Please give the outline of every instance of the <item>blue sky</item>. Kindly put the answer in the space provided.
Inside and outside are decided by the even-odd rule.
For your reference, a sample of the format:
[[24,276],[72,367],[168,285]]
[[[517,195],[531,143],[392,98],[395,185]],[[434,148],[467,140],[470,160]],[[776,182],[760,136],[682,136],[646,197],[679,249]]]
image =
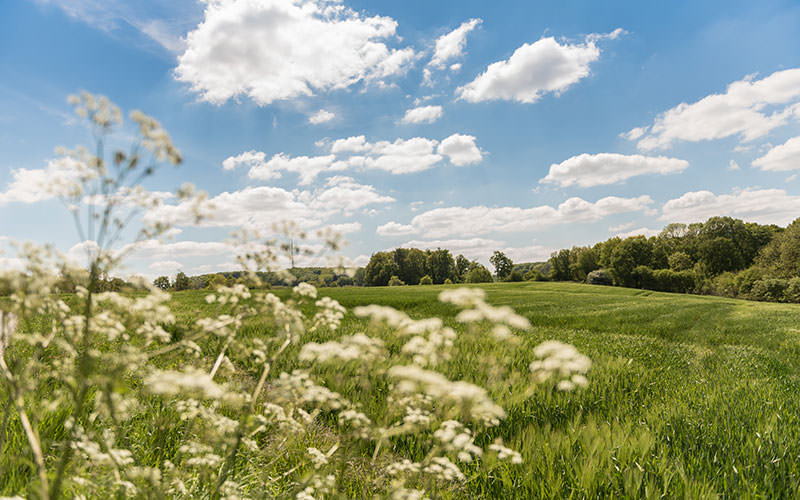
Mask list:
[[[489,2],[223,0],[162,2],[5,0],[0,11],[0,247],[10,239],[52,243],[65,252],[81,244],[60,201],[46,197],[32,179],[48,178],[54,147],[88,143],[87,128],[73,116],[65,97],[80,90],[106,95],[126,112],[138,108],[160,120],[186,158],[180,169],[164,169],[146,188],[166,192],[188,181],[208,192],[223,216],[200,227],[178,216],[174,241],[148,243],[129,260],[127,271],[152,275],[231,270],[236,250],[220,243],[230,230],[244,227],[265,230],[274,222],[292,219],[308,230],[329,227],[346,232],[345,256],[362,265],[372,252],[398,246],[443,247],[486,262],[493,249],[504,249],[516,262],[544,259],[554,248],[598,242],[616,234],[654,234],[668,222],[694,222],[716,214],[785,225],[800,214],[800,54],[800,3],[784,1],[736,2]],[[122,141],[133,129],[128,125],[121,130]]]

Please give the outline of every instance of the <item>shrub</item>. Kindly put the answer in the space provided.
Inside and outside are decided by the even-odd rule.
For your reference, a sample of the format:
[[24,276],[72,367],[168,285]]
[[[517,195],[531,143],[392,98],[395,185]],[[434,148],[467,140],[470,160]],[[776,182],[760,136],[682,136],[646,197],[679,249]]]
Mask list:
[[403,281],[398,278],[398,276],[394,275],[389,279],[388,286],[404,286],[405,284]]
[[794,303],[800,303],[800,277],[796,277],[788,280],[788,284],[786,289],[784,293],[786,301]]
[[420,278],[419,285],[432,285],[433,283],[431,276],[426,274]]
[[613,285],[613,279],[610,273],[605,269],[597,269],[588,273],[586,281],[588,284],[599,285],[605,285],[609,286]]
[[766,278],[756,281],[753,285],[750,293],[750,297],[756,300],[775,302],[782,302],[786,301],[786,292],[789,286],[789,281],[785,279],[775,278]]
[[447,285],[452,285],[453,283],[453,281],[449,278],[448,278],[444,280],[444,284]]
[[505,281],[510,282],[519,282],[523,281],[523,276],[521,272],[521,271],[515,269],[511,271],[511,272],[508,276]]
[[468,272],[466,278],[466,283],[482,283],[493,282],[494,280],[489,270],[485,267],[479,264],[472,267]]
[[670,292],[685,293],[691,293],[695,288],[696,281],[694,272],[690,270],[678,271],[674,271],[670,269],[660,269],[653,271],[652,277],[654,285],[654,290]]

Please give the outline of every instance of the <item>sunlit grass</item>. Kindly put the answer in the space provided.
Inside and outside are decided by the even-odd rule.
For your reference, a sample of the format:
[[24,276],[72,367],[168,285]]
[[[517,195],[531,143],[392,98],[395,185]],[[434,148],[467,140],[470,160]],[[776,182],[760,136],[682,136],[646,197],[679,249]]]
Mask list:
[[[516,347],[481,339],[456,341],[455,356],[439,368],[448,378],[472,381],[485,387],[509,415],[499,427],[478,435],[476,442],[484,446],[498,436],[523,455],[524,465],[503,464],[488,474],[471,476],[463,486],[435,492],[442,497],[564,498],[629,497],[695,497],[702,496],[784,498],[800,495],[800,306],[774,304],[583,285],[538,282],[482,285],[493,305],[509,305],[535,325]],[[593,359],[589,388],[565,394],[542,388],[532,397],[522,397],[507,381],[527,376],[533,347],[547,338],[569,342]],[[373,303],[393,306],[416,318],[437,316],[453,327],[460,328],[453,319],[456,308],[435,300],[443,286],[321,289],[319,294],[333,297],[348,308]],[[125,443],[145,464],[156,465],[175,456],[183,428],[174,411],[153,400],[142,415],[130,421]],[[3,426],[0,465],[0,493],[25,492],[32,480],[29,469],[8,469],[9,459],[26,446],[17,426]],[[244,453],[239,460],[236,477],[245,485],[249,478],[278,477],[304,458],[305,448],[296,443],[280,452],[276,461],[261,463]],[[348,474],[339,474],[348,497],[368,496],[383,479],[373,473],[369,463],[371,448],[341,450],[350,456]],[[369,411],[379,411],[370,392],[360,390],[355,364],[313,369],[317,377]],[[204,299],[205,292],[175,292],[171,305],[178,318],[176,335],[196,317],[214,312]],[[494,350],[510,353],[512,378],[499,380],[482,360]],[[362,331],[366,322],[348,314],[339,331],[307,334],[303,341],[325,340]],[[412,438],[395,443],[395,453],[414,459],[419,452]],[[307,445],[321,446],[332,439],[322,421],[315,436],[310,436]],[[247,336],[265,336],[267,326],[251,319],[241,333]],[[41,434],[63,433],[57,420],[42,422]],[[280,496],[290,486],[279,480],[268,494]],[[202,348],[208,357],[219,349],[213,338]],[[274,369],[284,371],[293,369],[289,354]],[[402,342],[386,337],[387,347],[396,350]],[[177,359],[165,357],[160,364],[177,363]],[[282,446],[267,439],[262,446]]]

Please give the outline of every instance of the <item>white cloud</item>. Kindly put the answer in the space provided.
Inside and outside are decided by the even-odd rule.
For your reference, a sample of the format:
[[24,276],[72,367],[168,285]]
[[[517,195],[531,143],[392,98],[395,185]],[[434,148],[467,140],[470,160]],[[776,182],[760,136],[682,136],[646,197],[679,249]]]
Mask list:
[[469,135],[453,134],[441,141],[437,149],[437,153],[444,156],[447,156],[451,163],[456,166],[462,166],[477,163],[482,160],[482,153],[475,143],[476,137]]
[[407,110],[401,122],[407,124],[432,123],[439,119],[442,115],[442,106],[436,105],[431,105],[429,106],[423,106],[414,108]]
[[615,232],[615,233],[624,231],[634,226],[636,224],[633,222],[626,222],[628,223],[623,223],[618,225],[609,227],[609,231],[611,232]]
[[260,105],[267,105],[275,101],[311,95],[315,92],[346,88],[360,81],[375,81],[404,72],[415,55],[411,48],[396,49],[388,47],[385,42],[396,37],[397,22],[391,18],[378,16],[368,17],[337,3],[318,0],[219,0],[206,3],[204,21],[186,36],[187,49],[180,57],[175,73],[178,80],[185,82],[206,101],[219,103],[244,94]]
[[274,224],[286,221],[293,221],[300,227],[306,229],[319,228],[327,219],[340,214],[347,215],[366,206],[394,202],[393,198],[379,194],[374,187],[357,183],[348,177],[337,176],[329,180],[325,187],[311,191],[292,190],[288,191],[277,187],[265,186],[247,187],[238,191],[220,193],[208,200],[213,207],[213,217],[205,219],[196,224],[192,202],[183,202],[173,205],[163,205],[145,215],[148,220],[167,221],[179,226],[198,225],[204,227],[241,227],[259,230],[270,230]]
[[688,223],[693,222],[702,222],[713,216],[729,216],[763,224],[773,224],[786,225],[800,215],[800,196],[788,195],[784,189],[765,189],[749,188],[731,193],[716,195],[709,191],[687,192],[678,198],[667,201],[663,207],[660,219],[664,221]]
[[331,169],[380,169],[396,174],[403,174],[417,172],[429,169],[446,157],[455,167],[480,162],[483,154],[475,143],[476,137],[466,135],[454,134],[441,141],[420,137],[405,139],[398,138],[394,142],[384,141],[373,143],[367,142],[363,135],[339,139],[333,142],[330,149],[332,153],[346,153],[353,152],[362,153],[335,162],[331,165]]
[[70,186],[76,185],[81,175],[85,175],[87,167],[83,164],[69,157],[60,157],[49,161],[46,167],[42,169],[28,169],[22,168],[10,171],[12,179],[4,192],[0,192],[0,205],[14,202],[23,203],[34,203],[54,198]]
[[459,98],[472,102],[488,101],[501,99],[529,103],[537,102],[544,94],[552,92],[558,95],[577,82],[590,74],[590,65],[600,57],[600,51],[595,42],[601,38],[616,38],[623,30],[617,30],[610,35],[588,35],[583,43],[571,44],[567,43],[561,44],[552,37],[545,37],[531,44],[526,43],[516,49],[509,59],[490,64],[485,71],[471,82],[456,91]]
[[558,164],[552,164],[547,176],[541,179],[539,183],[552,183],[564,187],[575,185],[586,187],[618,183],[635,176],[653,174],[667,174],[681,172],[689,166],[687,161],[663,156],[651,157],[640,155],[626,155],[614,153],[602,153],[598,154],[583,154],[572,157]]
[[728,170],[735,171],[741,170],[739,165],[735,160],[732,159],[729,161]]
[[156,273],[163,274],[171,275],[176,273],[183,268],[182,263],[172,260],[166,260],[164,261],[155,261],[148,265],[148,269]]
[[[409,225],[414,229],[416,233],[437,237],[458,236],[474,236],[498,232],[523,232],[540,230],[555,225],[594,222],[612,214],[635,212],[651,212],[649,207],[654,201],[648,196],[644,195],[635,198],[605,197],[593,203],[576,197],[567,200],[556,207],[544,205],[530,208],[510,207],[488,207],[484,206],[439,208],[427,211],[413,217]],[[396,227],[408,228],[395,222]]]
[[264,180],[277,179],[282,177],[282,171],[291,172],[298,174],[298,185],[307,185],[313,182],[320,173],[330,169],[335,157],[331,155],[311,157],[305,156],[293,157],[283,153],[278,153],[267,161],[265,153],[256,151],[248,151],[237,156],[228,158],[223,161],[223,169],[232,170],[240,166],[249,167],[248,175],[251,179]]
[[766,171],[787,171],[800,169],[800,135],[789,139],[783,144],[773,147],[763,156],[758,158],[752,162],[752,165]]
[[664,149],[679,141],[695,142],[736,136],[747,142],[764,136],[776,128],[785,124],[792,115],[800,115],[800,67],[776,72],[758,81],[751,76],[730,84],[724,93],[709,95],[691,104],[683,103],[659,115],[644,136],[629,133],[629,139],[634,140],[641,138],[636,146],[642,150]]
[[477,260],[485,265],[489,265],[489,258],[494,251],[498,250],[503,252],[516,263],[542,261],[549,259],[550,255],[555,249],[537,245],[521,247],[510,247],[503,241],[481,238],[463,239],[421,240],[412,240],[404,243],[399,247],[408,248],[431,249],[441,248],[450,250],[453,255],[462,254],[470,260]]
[[315,113],[308,118],[308,122],[315,125],[325,123],[330,121],[335,118],[335,113],[331,112],[324,109],[321,109]]
[[638,139],[644,135],[647,131],[649,127],[636,127],[626,132],[620,133],[620,137],[633,141]]
[[331,224],[325,227],[333,232],[340,234],[350,234],[360,232],[363,227],[361,223],[357,222],[348,222],[350,223]]
[[662,231],[659,229],[652,229],[644,227],[639,228],[631,230],[632,231],[622,232],[615,235],[622,239],[635,236],[642,236],[649,237],[656,236]]
[[352,152],[363,152],[369,150],[371,146],[366,140],[365,135],[360,135],[341,139],[337,139],[332,145],[330,150],[333,154]]
[[448,61],[462,56],[466,43],[466,38],[469,32],[478,26],[483,21],[480,19],[472,19],[463,23],[456,29],[440,37],[436,40],[434,54],[429,64],[434,67],[439,68],[443,68]]
[[381,236],[397,236],[408,235],[416,233],[417,231],[413,226],[400,224],[392,221],[387,223],[380,226],[376,229],[376,233]]

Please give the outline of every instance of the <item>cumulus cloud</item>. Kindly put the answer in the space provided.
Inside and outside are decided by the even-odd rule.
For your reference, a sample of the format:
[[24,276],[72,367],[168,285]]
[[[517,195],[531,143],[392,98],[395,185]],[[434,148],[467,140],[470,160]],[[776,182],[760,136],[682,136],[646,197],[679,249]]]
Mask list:
[[481,238],[471,238],[467,239],[416,240],[408,241],[399,246],[406,248],[432,249],[443,248],[450,250],[454,255],[461,254],[471,260],[477,260],[488,266],[490,256],[494,251],[498,250],[504,253],[515,262],[531,262],[547,260],[555,249],[538,245],[519,247],[510,247],[503,241]]
[[481,162],[483,154],[477,146],[475,142],[476,138],[470,135],[454,134],[442,140],[437,149],[437,153],[447,157],[454,166],[462,166]]
[[335,158],[334,155],[319,156],[313,157],[303,156],[295,157],[282,153],[277,154],[268,160],[264,152],[250,151],[234,157],[230,157],[223,161],[223,168],[230,171],[242,165],[249,167],[248,175],[251,179],[266,180],[281,178],[283,171],[295,173],[299,176],[298,185],[309,185],[322,172],[330,168]]
[[752,165],[766,171],[787,171],[800,169],[800,136],[789,139],[783,144],[773,147],[763,156],[758,158],[752,162]]
[[408,235],[416,233],[417,231],[413,226],[400,224],[392,221],[387,223],[380,226],[376,229],[376,233],[381,236],[397,236]]
[[[664,149],[679,141],[694,142],[719,139],[735,136],[746,142],[754,140],[764,136],[776,128],[785,124],[793,116],[800,118],[800,67],[776,72],[757,81],[752,75],[730,84],[724,93],[709,95],[691,104],[683,103],[659,115],[651,126],[632,130],[626,136],[632,140],[639,140],[637,147],[642,150]],[[642,129],[642,133],[630,133]]]
[[331,112],[324,109],[321,109],[315,113],[308,118],[309,123],[316,125],[328,122],[335,118],[335,113]]
[[636,236],[642,236],[649,237],[656,236],[662,231],[659,229],[652,229],[644,227],[639,228],[635,229],[629,231],[616,234],[617,237],[622,238],[626,238]]
[[635,176],[654,174],[667,174],[681,172],[689,166],[687,161],[663,156],[651,157],[640,155],[626,155],[614,153],[602,153],[598,154],[583,154],[572,157],[558,164],[552,164],[547,176],[541,179],[539,183],[550,183],[565,187],[575,185],[586,187],[618,183]]
[[379,169],[395,174],[404,174],[422,171],[431,168],[446,158],[456,167],[480,162],[483,154],[478,147],[474,136],[453,134],[440,142],[434,139],[419,137],[408,139],[399,138],[392,142],[388,141],[368,142],[363,135],[334,140],[329,150],[335,154],[358,153],[332,163],[331,168],[335,170],[353,169]]
[[28,169],[22,168],[11,171],[11,180],[5,191],[0,192],[0,205],[16,202],[21,203],[35,203],[56,197],[55,189],[48,189],[53,186],[73,184],[77,182],[81,174],[85,169],[82,164],[68,157],[63,157],[49,161],[46,167],[41,169]]
[[773,224],[786,225],[800,215],[800,196],[789,195],[784,189],[765,189],[749,188],[728,194],[717,195],[709,191],[687,192],[678,198],[667,201],[662,208],[661,220],[672,222],[702,222],[713,216],[729,216],[763,224]]
[[436,40],[434,54],[429,64],[433,67],[438,68],[443,68],[448,61],[461,57],[464,51],[467,35],[481,23],[482,19],[472,19],[463,23],[457,28],[450,32],[440,37]]
[[181,263],[173,260],[167,260],[165,261],[156,261],[149,264],[148,268],[152,271],[156,273],[167,274],[174,274],[183,267]]
[[295,190],[289,191],[277,187],[265,186],[247,187],[238,191],[224,192],[210,198],[209,202],[213,208],[213,216],[196,223],[192,203],[186,202],[161,206],[149,212],[146,216],[149,220],[167,221],[179,226],[198,225],[204,227],[241,227],[263,231],[272,229],[273,224],[291,220],[300,227],[306,229],[318,228],[326,221],[335,215],[348,215],[364,207],[393,202],[393,198],[379,194],[373,186],[360,184],[348,177],[338,176],[333,178],[322,188],[308,191]]
[[432,105],[428,106],[421,106],[407,110],[401,122],[407,124],[432,123],[439,119],[442,115],[442,106],[436,105]]
[[312,95],[316,92],[343,89],[362,81],[375,81],[404,72],[415,56],[412,48],[395,49],[386,45],[387,40],[396,39],[397,22],[389,17],[377,16],[367,17],[339,3],[316,0],[219,0],[206,3],[203,22],[186,36],[186,49],[179,57],[175,75],[178,80],[186,83],[206,101],[219,104],[238,96],[247,96],[261,106],[277,101]]
[[531,44],[526,43],[516,49],[509,59],[495,62],[489,65],[485,71],[465,86],[458,88],[456,92],[459,98],[471,102],[498,100],[510,100],[525,103],[534,103],[547,93],[561,94],[571,86],[590,74],[590,65],[598,59],[601,51],[597,46],[597,41],[602,38],[615,38],[624,31],[619,29],[608,35],[590,35],[581,43],[559,43],[554,37],[545,37]]
[[651,213],[650,205],[654,202],[649,196],[644,195],[633,198],[623,198],[612,196],[600,199],[593,203],[576,197],[570,198],[556,207],[545,205],[530,208],[512,207],[489,207],[483,206],[438,208],[424,212],[414,217],[408,225],[397,224],[389,227],[406,229],[410,226],[418,234],[440,237],[455,236],[475,236],[499,232],[514,233],[540,230],[555,225],[594,222],[610,215],[622,213],[639,212]]

